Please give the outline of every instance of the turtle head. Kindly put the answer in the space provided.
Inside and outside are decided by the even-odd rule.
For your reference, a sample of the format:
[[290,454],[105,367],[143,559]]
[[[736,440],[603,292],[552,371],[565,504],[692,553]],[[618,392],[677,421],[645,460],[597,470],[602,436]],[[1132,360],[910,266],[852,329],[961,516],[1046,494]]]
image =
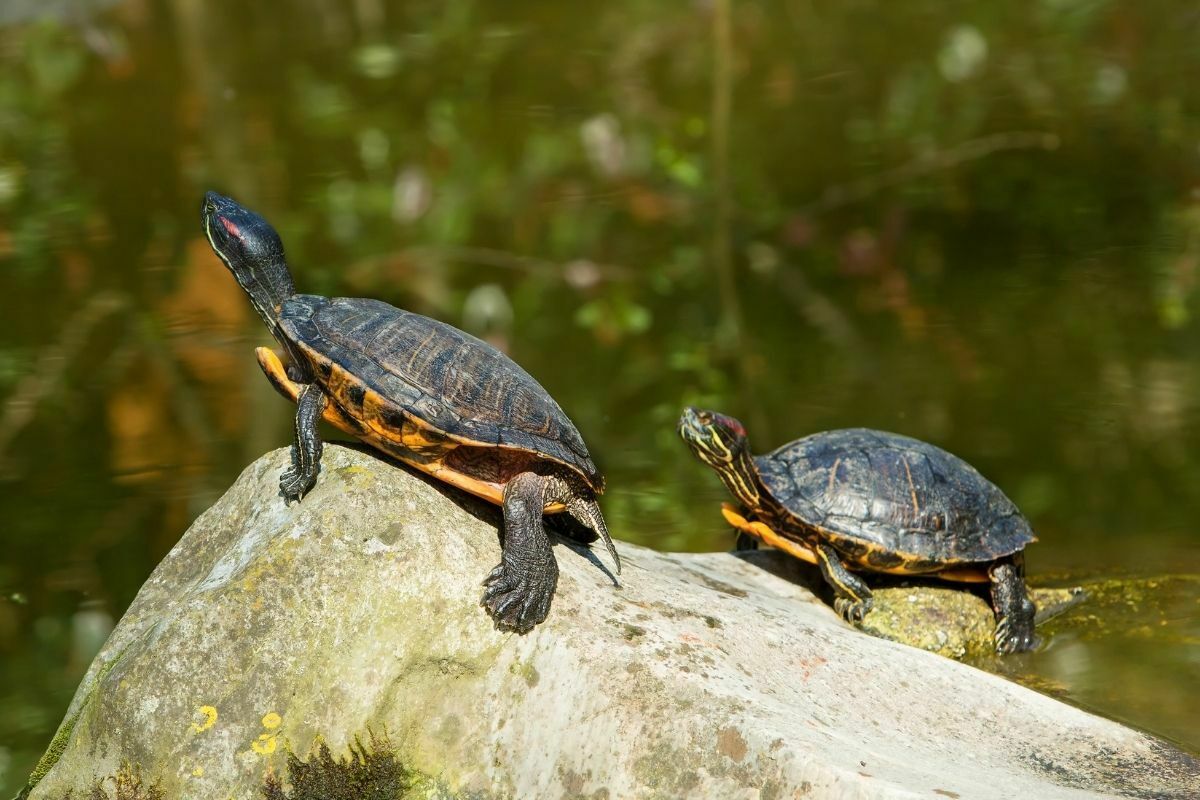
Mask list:
[[731,493],[748,508],[758,508],[761,501],[757,471],[750,453],[746,430],[737,419],[711,411],[701,410],[689,407],[684,409],[678,424],[678,432],[699,459],[713,468]]
[[687,407],[683,412],[678,424],[678,432],[700,460],[718,469],[729,466],[748,452],[748,439],[745,429],[737,419],[715,412]]
[[250,297],[252,304],[278,338],[277,325],[279,306],[296,292],[285,260],[282,242],[277,232],[262,216],[215,192],[209,191],[205,196],[202,208],[202,216],[205,233],[210,245]]
[[262,216],[215,192],[209,191],[205,196],[202,210],[205,233],[214,251],[237,277],[241,272],[253,272],[257,268],[284,260],[282,242],[277,232]]

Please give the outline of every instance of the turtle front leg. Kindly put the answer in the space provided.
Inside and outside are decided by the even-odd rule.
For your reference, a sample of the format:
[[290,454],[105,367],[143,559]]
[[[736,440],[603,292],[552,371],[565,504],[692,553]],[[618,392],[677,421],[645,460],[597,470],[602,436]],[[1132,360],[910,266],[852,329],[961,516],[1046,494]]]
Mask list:
[[1032,650],[1036,645],[1037,640],[1034,632],[1036,606],[1029,597],[1024,580],[1023,565],[1018,556],[998,561],[989,568],[988,572],[991,582],[992,603],[997,623],[994,636],[996,651],[1001,655]]
[[320,467],[322,444],[318,431],[318,423],[322,416],[328,401],[323,389],[315,382],[305,386],[298,399],[295,421],[295,432],[296,440],[292,450],[292,466],[281,475],[280,488],[286,503],[299,500],[314,487]]
[[516,476],[506,484],[503,494],[504,536],[501,562],[484,581],[485,589],[481,601],[499,628],[525,633],[547,618],[557,584],[558,568],[543,523],[543,513],[550,484],[557,479],[527,472]]
[[834,608],[846,621],[854,623],[860,622],[873,605],[872,593],[865,582],[846,568],[836,550],[828,544],[817,544],[813,548],[818,560],[818,565],[825,580],[833,588],[835,595]]

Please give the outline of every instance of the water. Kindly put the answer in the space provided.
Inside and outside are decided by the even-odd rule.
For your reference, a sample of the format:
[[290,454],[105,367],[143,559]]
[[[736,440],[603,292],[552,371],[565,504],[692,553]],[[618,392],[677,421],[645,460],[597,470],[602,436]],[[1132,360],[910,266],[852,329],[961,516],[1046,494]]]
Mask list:
[[[1056,2],[813,6],[799,2],[667,4],[621,0],[582,13],[566,4],[296,0],[269,5],[190,0],[113,2],[10,3],[0,15],[0,487],[4,547],[0,567],[0,789],[15,789],[45,744],[98,643],[181,532],[260,453],[289,441],[291,412],[260,376],[251,351],[267,334],[200,234],[202,191],[217,188],[260,210],[281,230],[302,291],[376,297],[454,323],[505,348],[548,388],[577,423],[610,484],[603,508],[616,537],[666,549],[723,550],[731,541],[717,511],[725,490],[676,440],[673,423],[685,403],[741,416],[759,452],[814,430],[863,424],[932,440],[971,461],[1022,505],[1042,538],[1027,554],[1033,580],[1100,575],[1200,574],[1200,370],[1197,365],[1200,202],[1195,178],[1200,131],[1195,12],[1184,6]],[[1162,604],[1112,611],[1107,630],[1065,628],[1045,652],[997,667],[1080,704],[1200,750],[1200,592],[1187,580],[1167,582]]]

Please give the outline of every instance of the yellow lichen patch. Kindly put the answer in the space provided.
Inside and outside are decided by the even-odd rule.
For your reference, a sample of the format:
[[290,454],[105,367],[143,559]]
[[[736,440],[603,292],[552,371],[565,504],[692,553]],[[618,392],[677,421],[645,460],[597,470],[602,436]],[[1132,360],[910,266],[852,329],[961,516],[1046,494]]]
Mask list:
[[244,572],[241,581],[241,587],[243,591],[250,593],[256,591],[262,578],[273,574],[277,568],[276,564],[268,560],[254,563],[247,567]]
[[194,732],[199,733],[206,731],[214,725],[218,718],[218,713],[216,707],[209,705],[203,705],[198,708],[196,713],[202,717],[201,721],[192,723],[191,727]]
[[202,766],[196,766],[192,771],[192,776],[197,777],[202,777],[204,773],[204,770]]
[[282,719],[280,715],[274,712],[269,712],[261,720],[263,727],[269,730],[279,727],[282,721]]
[[277,746],[275,735],[268,733],[264,733],[259,735],[258,739],[252,742],[251,746],[254,751],[261,755],[268,755],[274,753]]

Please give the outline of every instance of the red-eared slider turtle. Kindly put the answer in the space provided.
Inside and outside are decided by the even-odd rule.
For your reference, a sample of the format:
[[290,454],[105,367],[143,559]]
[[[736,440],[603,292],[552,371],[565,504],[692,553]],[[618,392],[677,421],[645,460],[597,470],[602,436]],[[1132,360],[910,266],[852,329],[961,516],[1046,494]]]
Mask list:
[[1036,539],[1026,519],[999,489],[963,460],[928,443],[892,433],[863,429],[833,430],[799,439],[763,456],[752,457],[745,428],[736,419],[716,413],[687,408],[679,421],[679,432],[698,458],[713,468],[743,508],[725,507],[725,517],[742,533],[816,565],[835,593],[835,609],[849,621],[860,621],[872,605],[871,591],[852,570],[908,575],[932,575],[946,580],[989,583],[996,620],[995,645],[1000,654],[1029,650],[1034,646],[1034,612],[1024,581],[1023,548]]
[[543,514],[566,512],[589,530],[578,532],[588,542],[601,538],[620,572],[620,562],[596,499],[605,484],[575,426],[538,382],[499,350],[449,325],[370,299],[325,297],[296,294],[278,233],[260,216],[216,193],[208,192],[203,205],[204,230],[213,249],[237,279],[284,352],[286,363],[269,348],[257,348],[258,362],[275,387],[297,405],[292,465],[280,478],[284,501],[300,500],[317,482],[322,445],[316,424],[322,419],[407,464],[503,507],[504,537],[501,562],[486,578],[482,602],[499,627],[526,633],[547,617],[559,572],[543,523]]

